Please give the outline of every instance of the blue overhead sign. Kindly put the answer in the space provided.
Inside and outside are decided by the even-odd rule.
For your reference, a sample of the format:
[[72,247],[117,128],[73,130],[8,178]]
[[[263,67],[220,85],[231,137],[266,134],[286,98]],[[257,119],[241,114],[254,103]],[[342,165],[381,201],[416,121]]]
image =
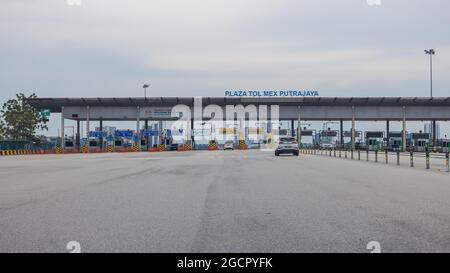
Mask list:
[[106,132],[100,131],[90,131],[89,133],[89,137],[99,138],[104,137],[106,136]]
[[318,97],[320,96],[318,91],[314,90],[267,90],[263,91],[255,90],[237,90],[233,91],[225,91],[224,95],[226,96],[224,97]]
[[115,136],[118,137],[125,137],[129,138],[133,136],[133,131],[129,130],[116,130],[115,132]]
[[155,130],[143,130],[142,132],[141,130],[141,135],[145,137],[158,136],[159,136],[159,131]]

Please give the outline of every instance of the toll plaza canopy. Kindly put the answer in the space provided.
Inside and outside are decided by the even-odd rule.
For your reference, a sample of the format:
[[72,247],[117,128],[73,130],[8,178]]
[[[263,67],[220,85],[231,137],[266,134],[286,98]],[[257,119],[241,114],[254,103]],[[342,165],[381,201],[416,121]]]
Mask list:
[[[286,120],[342,120],[450,120],[450,97],[437,97],[433,98],[425,97],[305,97],[299,98],[283,97],[242,97],[238,98],[226,97],[199,97],[203,108],[212,105],[217,105],[225,111],[225,106],[231,105],[256,106],[266,105],[270,108],[275,105],[279,106],[279,120]],[[138,119],[159,120],[171,119],[169,112],[175,105],[186,105],[192,109],[196,97],[133,97],[105,98],[99,97],[97,98],[32,98],[27,100],[31,105],[40,110],[47,109],[54,113],[63,113],[63,118],[78,120],[134,120]]]

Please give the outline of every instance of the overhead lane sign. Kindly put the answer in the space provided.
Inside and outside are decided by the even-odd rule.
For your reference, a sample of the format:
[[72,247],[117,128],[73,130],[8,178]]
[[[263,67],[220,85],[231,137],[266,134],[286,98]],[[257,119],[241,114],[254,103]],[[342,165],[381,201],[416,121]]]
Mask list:
[[233,91],[225,91],[224,95],[226,96],[224,97],[318,97],[320,96],[318,91],[314,90],[268,90],[264,91],[254,90],[237,90]]

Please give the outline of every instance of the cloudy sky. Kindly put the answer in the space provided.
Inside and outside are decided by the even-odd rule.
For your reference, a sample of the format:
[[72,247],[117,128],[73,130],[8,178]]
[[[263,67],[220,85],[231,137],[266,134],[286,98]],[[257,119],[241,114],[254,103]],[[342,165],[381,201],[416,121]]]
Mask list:
[[[448,96],[450,83],[450,36],[448,32],[450,0],[381,0],[381,6],[369,6],[366,0],[120,0],[0,0],[0,103],[20,92],[35,92],[40,96],[72,97],[77,96],[142,96],[142,83],[151,83],[149,94],[155,96],[222,96],[225,90],[247,89],[256,90],[309,89],[318,90],[321,96],[429,96],[428,59],[422,50],[435,47],[437,53],[435,60],[435,96]],[[80,1],[82,5],[69,5],[69,3]]]

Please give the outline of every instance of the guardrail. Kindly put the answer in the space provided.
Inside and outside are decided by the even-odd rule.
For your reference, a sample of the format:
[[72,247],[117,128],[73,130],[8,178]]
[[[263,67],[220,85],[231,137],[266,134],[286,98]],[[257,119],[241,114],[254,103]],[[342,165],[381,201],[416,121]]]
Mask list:
[[23,155],[42,154],[55,154],[56,152],[56,150],[55,149],[49,150],[44,150],[36,149],[30,150],[26,149],[19,149],[17,150],[0,150],[0,156],[6,156]]
[[[443,153],[417,152],[409,151],[411,152],[406,152],[382,150],[378,151],[360,150],[336,149],[326,149],[306,148],[302,148],[300,153],[307,155],[315,155],[332,157],[337,158],[343,158],[353,160],[362,161],[364,160],[368,162],[370,161],[370,155],[372,155],[374,163],[383,162],[388,165],[393,156],[396,165],[401,165],[401,158],[408,158],[410,168],[411,167],[415,167],[416,163],[415,159],[422,158],[420,159],[425,159],[424,165],[425,169],[430,169],[430,162],[436,162],[443,163],[446,172],[450,172],[450,156],[449,152]],[[365,159],[363,159],[363,154],[365,154]]]
[[[147,152],[161,152],[168,151],[168,148],[163,145],[159,145],[158,147],[151,148],[144,150],[136,149],[136,147],[118,147],[116,148],[108,146],[103,148],[94,148],[85,146],[78,148],[68,148],[64,149],[60,147],[57,147],[53,149],[49,149],[43,150],[44,149],[22,150],[0,150],[0,156],[16,156],[20,155],[55,154],[72,154],[95,153],[124,153]],[[189,151],[193,150],[192,145],[188,144],[178,146],[177,151]]]

